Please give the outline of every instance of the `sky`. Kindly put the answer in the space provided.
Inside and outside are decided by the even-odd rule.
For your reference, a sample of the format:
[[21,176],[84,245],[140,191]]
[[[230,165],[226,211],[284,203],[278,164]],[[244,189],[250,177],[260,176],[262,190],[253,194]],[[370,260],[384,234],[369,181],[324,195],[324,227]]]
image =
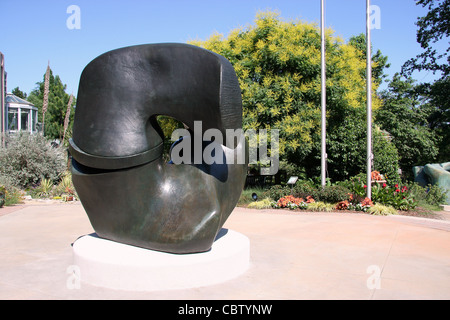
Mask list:
[[[215,32],[226,35],[235,28],[248,26],[254,23],[255,17],[259,11],[277,10],[283,20],[299,19],[319,24],[320,20],[320,0],[126,0],[0,0],[0,51],[5,55],[5,68],[7,72],[7,89],[10,93],[16,86],[28,94],[36,87],[36,83],[42,80],[49,62],[54,75],[59,75],[63,83],[67,85],[66,92],[76,95],[81,72],[87,64],[102,53],[122,47],[139,44],[173,42],[185,43],[191,40],[206,40]],[[371,33],[373,52],[379,49],[386,55],[391,66],[386,72],[390,76],[399,71],[404,62],[423,51],[416,41],[417,17],[426,15],[427,9],[416,5],[414,0],[371,0],[371,4],[379,7],[380,21],[379,29],[373,29]],[[365,32],[365,0],[325,0],[325,25],[346,41],[352,36]],[[429,82],[438,77],[430,72],[423,72],[412,75],[419,82]],[[70,9],[73,4],[79,8],[78,20],[74,20],[76,12]],[[79,21],[79,26],[73,24]]]

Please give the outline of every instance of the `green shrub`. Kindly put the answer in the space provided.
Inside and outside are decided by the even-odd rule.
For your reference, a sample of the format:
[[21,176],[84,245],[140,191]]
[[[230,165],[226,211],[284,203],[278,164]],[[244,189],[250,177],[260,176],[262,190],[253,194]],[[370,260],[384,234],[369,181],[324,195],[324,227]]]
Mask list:
[[16,204],[21,203],[24,197],[24,193],[20,189],[11,186],[7,188],[6,199],[5,205],[8,206]]
[[360,197],[365,197],[366,195],[366,188],[363,186],[366,186],[367,181],[366,177],[368,176],[364,173],[362,173],[347,179],[349,180],[341,181],[337,182],[336,185],[339,185],[348,189],[353,194]]
[[446,190],[436,185],[428,185],[428,191],[426,195],[426,202],[431,205],[436,205],[445,204],[446,202]]
[[415,199],[420,202],[426,202],[427,193],[427,189],[421,186],[416,182],[412,182],[414,183],[410,183],[408,187],[409,187],[410,192]]
[[336,203],[342,201],[349,200],[349,194],[351,193],[349,189],[341,185],[334,185],[330,186],[326,186],[322,189],[323,188],[318,188],[315,192],[316,197],[313,196],[315,200],[324,202],[329,203]]
[[0,186],[0,208],[3,207],[6,201],[6,188],[4,186]]
[[53,187],[52,192],[53,197],[61,197],[65,195],[68,196],[76,195],[76,191],[73,185],[71,173],[68,170],[62,177],[60,181],[57,185]]
[[5,176],[0,176],[0,209],[3,205],[8,206],[13,205],[22,202],[24,194],[21,190],[13,186],[11,179]]
[[377,185],[372,188],[372,202],[390,206],[391,206],[398,210],[402,210],[407,211],[416,207],[418,203],[414,196],[414,195],[406,185],[401,186],[398,184],[393,185],[395,186],[390,186],[386,184],[382,184],[381,186],[377,184]]
[[312,182],[303,180],[304,181],[301,181],[297,182],[293,189],[293,195],[296,197],[306,199],[306,197],[311,196],[315,199],[317,199],[318,195],[318,190],[314,184]]
[[0,207],[13,205],[21,202],[23,198],[23,193],[18,189],[14,187],[10,186],[7,187],[3,185],[0,185]]
[[66,155],[64,149],[52,147],[50,142],[39,134],[31,135],[28,133],[22,132],[10,136],[6,136],[6,148],[0,148],[0,175],[7,177],[16,188],[25,189],[38,185],[41,179],[47,179],[57,183],[62,172],[66,171]]
[[265,198],[269,198],[275,201],[277,201],[281,198],[292,194],[291,188],[287,186],[275,185],[266,190],[262,195]]
[[252,197],[252,194],[255,193],[257,194],[258,198],[266,198],[264,189],[260,188],[248,188],[243,190],[238,201],[238,205],[246,205],[254,201]]
[[429,184],[425,187],[420,186],[417,182],[412,182],[409,186],[410,191],[418,202],[425,203],[433,206],[437,206],[446,202],[446,191],[442,188],[436,185]]
[[43,198],[48,198],[51,196],[54,185],[52,181],[44,178],[44,179],[41,180],[39,186],[33,190],[33,192],[36,197]]

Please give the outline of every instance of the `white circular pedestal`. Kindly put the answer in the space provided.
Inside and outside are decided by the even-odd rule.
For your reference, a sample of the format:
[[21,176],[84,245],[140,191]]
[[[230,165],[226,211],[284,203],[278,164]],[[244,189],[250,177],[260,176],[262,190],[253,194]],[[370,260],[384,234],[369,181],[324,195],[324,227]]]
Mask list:
[[174,254],[155,251],[124,244],[100,238],[95,235],[82,236],[74,242],[73,247],[74,265],[78,267],[80,280],[86,283],[97,286],[120,290],[145,291],[151,291],[181,289],[212,285],[232,279],[244,273],[249,268],[250,254],[250,243],[247,237],[235,231],[222,229],[221,232],[228,231],[214,242],[211,250],[202,253],[188,254]]

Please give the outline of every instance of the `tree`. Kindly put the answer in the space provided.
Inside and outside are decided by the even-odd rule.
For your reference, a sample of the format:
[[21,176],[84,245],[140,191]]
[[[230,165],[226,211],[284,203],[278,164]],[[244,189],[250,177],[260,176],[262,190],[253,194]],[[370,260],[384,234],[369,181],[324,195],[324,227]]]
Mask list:
[[422,103],[423,99],[419,93],[413,79],[411,77],[404,79],[397,73],[389,84],[388,89],[382,92],[383,106],[375,113],[376,123],[384,130],[388,132],[399,153],[399,162],[400,166],[407,177],[412,178],[412,167],[418,165],[424,165],[435,160],[438,153],[438,138],[428,125],[427,119],[429,112],[428,108]]
[[27,97],[27,94],[23,92],[18,88],[20,87],[17,87],[12,90],[12,94],[13,94],[18,97],[24,99],[28,98]]
[[429,128],[440,138],[439,147],[439,153],[436,158],[436,161],[440,163],[447,162],[450,160],[450,101],[449,97],[450,89],[450,80],[449,76],[445,76],[431,84],[424,83],[419,86],[419,90],[423,96],[427,98],[426,104],[422,107],[427,110],[427,120]]
[[[44,135],[51,139],[62,139],[64,131],[64,123],[70,95],[65,92],[66,88],[58,75],[54,76],[52,70],[50,70],[49,83],[49,87],[48,108],[45,117]],[[28,100],[38,108],[38,121],[42,123],[42,111],[44,92],[44,80],[42,82],[38,82],[36,88],[28,95]],[[67,139],[71,137],[72,127],[73,127],[74,107],[73,105],[69,120],[69,126],[66,135]]]
[[[320,31],[316,24],[296,20],[287,22],[280,19],[276,12],[262,12],[257,15],[255,25],[231,31],[227,38],[219,34],[215,34],[205,41],[194,41],[190,43],[213,51],[226,57],[233,65],[237,74],[242,92],[243,106],[243,129],[280,129],[280,157],[282,161],[304,168],[309,176],[315,176],[320,165],[321,87],[321,65],[320,56],[321,42]],[[339,128],[343,122],[343,115],[348,115],[345,121],[356,122],[355,127],[363,128],[365,121],[364,117],[350,118],[352,113],[365,108],[366,102],[365,70],[366,62],[359,49],[352,43],[346,43],[340,38],[333,36],[333,31],[327,28],[326,35],[327,119],[329,136],[326,142],[338,153],[328,152],[328,158],[331,163],[337,164],[341,161],[339,152],[347,152],[332,144],[351,144],[360,162],[366,159],[366,148],[360,148],[363,132],[358,133],[358,141],[346,138],[344,130],[340,136],[332,135],[333,129]],[[380,107],[381,101],[376,95],[377,82],[374,84],[372,96],[374,110]],[[345,176],[359,173],[352,169],[346,172]]]
[[[450,148],[448,142],[450,139],[450,114],[449,107],[450,103],[448,98],[450,90],[450,56],[448,55],[450,48],[448,40],[450,33],[450,0],[419,0],[415,3],[424,7],[428,7],[428,11],[426,15],[418,18],[416,25],[418,26],[417,35],[417,41],[425,51],[415,57],[407,61],[402,67],[402,74],[407,76],[412,74],[415,70],[421,71],[423,70],[441,74],[441,77],[433,83],[425,83],[418,85],[416,89],[422,96],[426,98],[424,109],[428,109],[428,125],[433,132],[440,138],[439,149],[439,153],[436,158],[436,161],[443,162],[449,161],[450,157]],[[435,44],[445,41],[447,45],[445,51],[440,51]]]
[[[381,83],[387,76],[384,71],[385,69],[390,67],[390,63],[387,63],[388,57],[383,55],[379,48],[374,55],[373,53],[372,60],[373,61],[372,68],[372,75],[373,79],[377,86],[381,84]],[[357,36],[350,37],[349,43],[353,46],[359,51],[361,59],[366,59],[366,48],[367,50],[366,41],[366,35],[362,33]],[[364,69],[362,75],[366,78],[366,69]]]
[[405,63],[402,68],[402,74],[410,74],[415,70],[426,70],[434,72],[441,72],[445,76],[450,75],[450,64],[449,47],[443,52],[439,53],[433,46],[444,38],[446,40],[450,34],[450,0],[419,0],[415,3],[424,7],[428,7],[428,12],[424,17],[419,17],[416,23],[418,27],[417,36],[417,41],[425,51],[412,58]]

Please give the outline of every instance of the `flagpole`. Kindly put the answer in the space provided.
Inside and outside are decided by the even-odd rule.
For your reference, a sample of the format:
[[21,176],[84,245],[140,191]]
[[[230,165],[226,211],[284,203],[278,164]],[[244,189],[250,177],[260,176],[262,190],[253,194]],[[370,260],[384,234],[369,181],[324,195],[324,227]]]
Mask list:
[[325,34],[324,11],[324,0],[321,0],[321,17],[320,21],[321,27],[320,26],[321,32],[321,183],[323,188],[326,183],[326,160],[327,156],[326,151],[326,80],[325,49]]
[[372,181],[371,177],[372,167],[372,161],[373,157],[372,150],[372,95],[371,97],[372,89],[372,81],[371,58],[371,48],[370,25],[370,0],[366,0],[366,65],[366,74],[367,92],[366,90],[367,98],[367,186],[366,190],[368,199],[371,199],[371,191]]

